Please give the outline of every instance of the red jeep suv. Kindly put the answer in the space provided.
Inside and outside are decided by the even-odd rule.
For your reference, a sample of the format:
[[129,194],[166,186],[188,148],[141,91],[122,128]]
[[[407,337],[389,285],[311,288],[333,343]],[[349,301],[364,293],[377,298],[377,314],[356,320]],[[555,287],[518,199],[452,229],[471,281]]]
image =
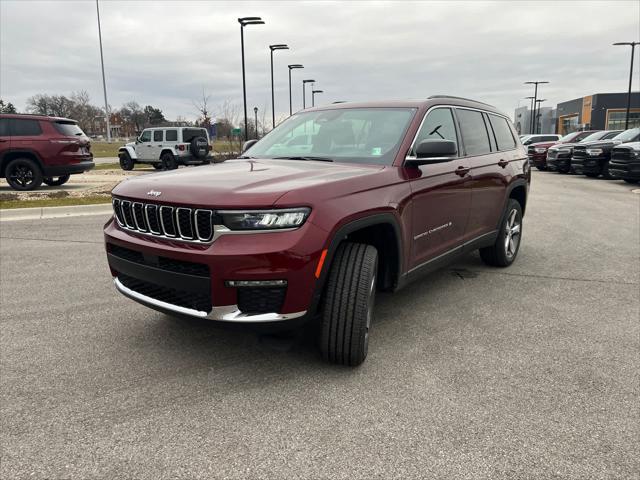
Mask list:
[[215,165],[147,175],[120,183],[113,191],[114,215],[104,230],[109,265],[117,291],[144,305],[171,314],[241,324],[289,327],[314,318],[323,357],[334,364],[358,365],[366,358],[376,290],[396,291],[414,279],[478,248],[485,264],[508,267],[518,254],[530,180],[530,169],[526,154],[508,117],[487,104],[455,97],[435,96],[421,102],[343,103],[308,109],[295,114],[255,144],[253,140],[240,158]]
[[94,168],[93,157],[90,151],[90,141],[74,120],[64,118],[36,115],[14,114],[0,114],[0,178],[5,178],[10,186],[16,190],[32,190],[39,187],[43,182],[51,186],[58,186],[67,182],[72,174],[80,173]]

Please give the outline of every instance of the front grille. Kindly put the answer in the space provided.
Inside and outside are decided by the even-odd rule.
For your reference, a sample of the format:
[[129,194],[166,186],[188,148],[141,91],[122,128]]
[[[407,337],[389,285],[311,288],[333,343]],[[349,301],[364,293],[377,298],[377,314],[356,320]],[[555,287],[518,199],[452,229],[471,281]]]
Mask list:
[[634,159],[633,151],[631,149],[623,148],[614,148],[612,151],[611,159],[624,162],[627,162]]
[[178,260],[166,257],[151,255],[146,255],[141,252],[136,251],[113,244],[109,243],[107,248],[111,254],[120,258],[136,263],[162,269],[176,273],[185,274],[209,278],[210,274],[208,265]]
[[573,151],[573,158],[579,159],[580,160],[584,160],[587,156],[586,151],[586,147],[575,147]]
[[548,150],[547,156],[547,160],[552,160],[556,159],[557,155],[557,151],[552,150]]
[[162,286],[138,279],[119,273],[117,277],[120,282],[126,287],[138,293],[166,303],[200,311],[207,312],[211,312],[211,299],[209,294],[189,292],[173,288]]
[[249,314],[270,313],[277,313],[281,310],[286,294],[286,287],[264,288],[241,287],[237,289],[238,301],[238,307],[241,312]]
[[213,223],[214,214],[212,210],[151,204],[113,198],[112,202],[116,220],[120,227],[141,233],[155,236],[192,242],[207,243],[211,242],[213,238]]
[[534,155],[535,153],[535,147],[529,146],[528,145],[527,151],[528,155]]

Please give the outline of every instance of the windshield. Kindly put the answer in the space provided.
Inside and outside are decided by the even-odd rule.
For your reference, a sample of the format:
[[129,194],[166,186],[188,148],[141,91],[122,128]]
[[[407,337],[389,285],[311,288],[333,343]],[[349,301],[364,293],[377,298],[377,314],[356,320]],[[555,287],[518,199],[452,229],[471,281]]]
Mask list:
[[82,129],[74,122],[70,122],[58,121],[54,122],[54,126],[58,132],[62,135],[67,136],[86,136]]
[[634,128],[625,131],[614,137],[614,140],[619,141],[623,143],[633,141],[640,133],[640,128]]
[[416,112],[414,108],[345,108],[298,113],[291,117],[250,148],[244,156],[255,158],[292,158],[297,160],[329,159],[342,162],[358,163],[391,164],[396,155],[410,121]]
[[586,142],[584,143],[591,141],[599,140],[606,136],[609,132],[607,131],[600,131],[591,134],[582,139],[581,142]]

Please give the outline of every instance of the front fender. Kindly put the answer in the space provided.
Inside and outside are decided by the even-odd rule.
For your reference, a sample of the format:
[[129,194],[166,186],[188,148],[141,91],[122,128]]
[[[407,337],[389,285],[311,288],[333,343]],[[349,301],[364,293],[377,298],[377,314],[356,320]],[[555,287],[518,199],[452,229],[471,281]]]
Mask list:
[[137,159],[137,155],[134,148],[132,146],[126,145],[124,146],[119,148],[119,154],[120,152],[124,152],[126,151],[129,155],[131,159],[135,160]]

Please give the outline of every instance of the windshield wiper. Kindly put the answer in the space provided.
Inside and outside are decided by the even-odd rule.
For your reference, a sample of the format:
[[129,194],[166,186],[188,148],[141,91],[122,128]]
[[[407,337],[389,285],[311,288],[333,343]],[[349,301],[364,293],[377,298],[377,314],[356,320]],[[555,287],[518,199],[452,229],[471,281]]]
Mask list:
[[312,156],[282,156],[280,157],[274,157],[274,159],[298,160],[311,161],[318,161],[333,162],[334,160],[330,158],[326,157]]

